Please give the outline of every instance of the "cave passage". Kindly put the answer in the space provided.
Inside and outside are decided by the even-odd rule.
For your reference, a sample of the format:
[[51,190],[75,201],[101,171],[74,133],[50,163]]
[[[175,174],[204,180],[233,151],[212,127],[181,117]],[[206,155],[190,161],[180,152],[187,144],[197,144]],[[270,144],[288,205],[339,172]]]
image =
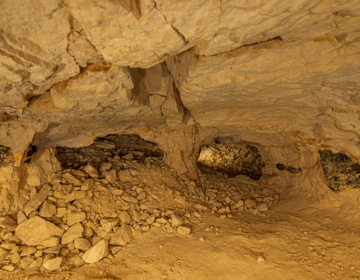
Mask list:
[[164,153],[160,146],[152,142],[143,139],[137,135],[133,134],[120,135],[112,134],[104,137],[97,137],[92,145],[78,148],[60,147],[56,147],[56,156],[63,168],[76,168],[87,165],[90,161],[97,169],[99,167],[100,163],[105,161],[109,158],[112,158],[116,156],[127,159],[133,159],[142,162],[148,157],[152,157],[160,159],[163,159]]
[[218,141],[220,140],[216,140],[209,145],[201,148],[197,162],[199,169],[204,173],[217,173],[215,174],[223,173],[230,177],[234,177],[238,175],[246,175],[255,180],[259,180],[262,175],[262,168],[264,167],[264,163],[262,159],[259,151],[256,147],[244,144],[225,144]]
[[329,150],[319,151],[320,157],[320,161],[324,174],[328,181],[328,187],[336,192],[340,192],[348,189],[359,188],[360,186],[360,165],[352,160],[350,157],[345,154],[341,153],[334,153]]

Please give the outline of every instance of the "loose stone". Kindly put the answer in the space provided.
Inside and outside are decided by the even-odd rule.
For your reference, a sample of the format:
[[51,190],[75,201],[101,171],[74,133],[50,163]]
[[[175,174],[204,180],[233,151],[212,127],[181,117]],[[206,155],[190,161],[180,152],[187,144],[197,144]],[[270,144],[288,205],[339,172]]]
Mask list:
[[50,259],[46,261],[43,265],[45,269],[52,271],[59,269],[61,265],[63,259],[61,258],[63,257],[55,257],[57,258]]
[[104,239],[101,240],[87,250],[82,257],[83,260],[87,263],[93,263],[97,262],[108,255],[109,251],[108,246],[108,241]]

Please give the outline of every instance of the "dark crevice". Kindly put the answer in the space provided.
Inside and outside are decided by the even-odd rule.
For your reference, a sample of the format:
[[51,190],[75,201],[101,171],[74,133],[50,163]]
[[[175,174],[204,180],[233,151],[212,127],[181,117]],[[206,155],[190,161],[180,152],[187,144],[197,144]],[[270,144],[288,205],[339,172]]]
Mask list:
[[173,82],[173,86],[174,96],[177,106],[178,110],[182,116],[182,123],[186,125],[187,125],[188,121],[192,116],[190,110],[188,110],[183,104],[180,95],[180,93],[174,81]]
[[122,135],[113,134],[103,137],[97,137],[94,141],[92,145],[80,148],[58,147],[56,149],[56,156],[63,168],[78,168],[86,165],[90,163],[96,168],[98,168],[102,162],[106,162],[117,156],[126,160],[134,160],[140,162],[145,162],[146,158],[150,157],[154,158],[163,159],[164,153],[160,146],[155,143],[145,140],[135,134],[128,134]]
[[128,67],[132,81],[134,86],[131,90],[131,96],[128,96],[129,99],[137,104],[145,106],[149,106],[150,105],[149,100],[149,93],[145,86],[143,86],[143,81],[144,81],[146,77],[147,69],[139,68],[134,68]]
[[276,164],[277,169],[281,171],[287,171],[292,174],[294,174],[301,173],[302,169],[300,168],[296,168],[292,166],[286,166],[282,164]]
[[281,37],[279,36],[272,38],[267,40],[255,42],[250,44],[242,45],[240,47],[227,51],[211,55],[207,56],[201,55],[197,55],[198,58],[205,57],[214,57],[228,54],[229,53],[236,52],[236,51],[250,47],[259,46],[266,48],[270,47],[272,44],[281,42],[283,41]]
[[177,108],[179,112],[182,116],[182,123],[186,125],[191,118],[196,122],[192,115],[190,110],[185,107],[181,99],[180,91],[177,86],[175,82],[175,80],[172,76],[170,71],[167,66],[165,62],[163,64],[162,62],[162,67],[164,70],[164,71],[168,72],[170,77],[171,77],[173,90],[174,96],[177,106]]

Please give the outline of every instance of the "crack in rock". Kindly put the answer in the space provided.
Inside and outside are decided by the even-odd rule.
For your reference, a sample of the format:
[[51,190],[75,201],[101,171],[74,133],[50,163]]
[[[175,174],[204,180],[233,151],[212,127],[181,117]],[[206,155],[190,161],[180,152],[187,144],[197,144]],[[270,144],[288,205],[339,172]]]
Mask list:
[[239,50],[244,48],[251,47],[258,45],[264,44],[264,46],[268,46],[269,45],[278,43],[283,42],[282,38],[279,36],[276,37],[262,41],[256,42],[250,44],[242,45],[234,49],[227,51],[210,55],[196,55],[199,60],[199,58],[208,57],[214,57],[228,54]]
[[[185,107],[181,99],[180,92],[180,91],[176,85],[175,80],[172,76],[166,64],[166,62],[164,62],[163,65],[163,69],[167,71],[168,71],[170,77],[172,81],[173,91],[176,104],[179,112],[182,116],[182,123],[186,125],[188,124],[190,119],[192,119],[195,124],[196,122],[193,116],[192,115],[190,110]],[[171,85],[171,81],[169,81],[169,88]]]
[[70,37],[71,35],[74,31],[75,30],[73,24],[73,17],[70,12],[65,2],[63,1],[61,1],[64,7],[68,12],[69,16],[69,20],[70,30],[67,36],[67,39],[68,43],[66,49],[67,53],[72,57],[74,61],[77,65],[80,71],[81,67],[79,63],[75,57],[76,56],[72,55],[69,48],[70,48]]
[[155,9],[156,8],[164,18],[165,20],[172,28],[176,33],[183,41],[185,45],[189,42],[181,32],[168,21],[166,17],[162,12],[157,6],[157,4],[154,0]]

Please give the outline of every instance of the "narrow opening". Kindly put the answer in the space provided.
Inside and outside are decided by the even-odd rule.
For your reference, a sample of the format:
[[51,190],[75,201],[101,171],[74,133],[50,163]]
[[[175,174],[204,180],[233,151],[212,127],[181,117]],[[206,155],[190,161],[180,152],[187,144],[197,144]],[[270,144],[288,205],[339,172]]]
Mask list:
[[123,135],[112,134],[104,137],[100,137],[96,138],[92,145],[80,148],[58,147],[56,149],[56,156],[63,168],[78,168],[82,166],[86,166],[90,162],[95,168],[99,168],[99,166],[102,162],[111,160],[116,157],[135,160],[140,162],[144,162],[146,158],[152,157],[154,158],[163,159],[164,153],[160,146],[155,143],[142,139],[141,137],[135,134]]
[[9,166],[14,164],[14,158],[12,153],[10,147],[4,146],[5,145],[0,145],[0,167],[2,167]]
[[216,138],[211,144],[201,148],[197,162],[199,168],[203,173],[218,174],[224,174],[225,176],[234,177],[238,175],[246,175],[255,180],[259,180],[262,175],[262,169],[264,165],[261,155],[257,147],[246,144],[234,143],[225,143],[221,138]]
[[359,188],[360,186],[360,165],[345,154],[341,153],[334,153],[329,150],[319,151],[320,156],[320,160],[323,171],[328,181],[328,187],[336,192],[340,192],[348,189]]

